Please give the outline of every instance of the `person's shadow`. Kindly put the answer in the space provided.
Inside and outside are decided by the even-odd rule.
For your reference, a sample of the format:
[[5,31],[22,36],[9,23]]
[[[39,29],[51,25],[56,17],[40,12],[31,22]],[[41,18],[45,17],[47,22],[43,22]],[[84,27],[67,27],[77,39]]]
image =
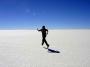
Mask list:
[[51,53],[60,53],[60,51],[56,50],[55,50],[48,48],[48,52]]
[[49,53],[60,53],[60,51],[48,48],[44,47],[43,48],[48,50]]

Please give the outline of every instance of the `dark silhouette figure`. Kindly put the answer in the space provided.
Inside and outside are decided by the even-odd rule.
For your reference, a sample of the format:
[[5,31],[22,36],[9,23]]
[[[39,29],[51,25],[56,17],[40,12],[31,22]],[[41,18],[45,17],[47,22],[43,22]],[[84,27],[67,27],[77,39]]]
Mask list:
[[45,26],[42,26],[42,29],[38,30],[38,27],[37,30],[42,32],[42,47],[44,43],[47,45],[47,50],[49,46],[49,45],[46,40],[46,37],[48,33],[48,29],[45,28]]

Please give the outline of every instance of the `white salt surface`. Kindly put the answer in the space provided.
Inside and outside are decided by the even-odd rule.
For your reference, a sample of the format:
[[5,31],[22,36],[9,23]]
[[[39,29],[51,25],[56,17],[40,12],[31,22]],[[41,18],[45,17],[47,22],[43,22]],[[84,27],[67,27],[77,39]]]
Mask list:
[[90,30],[75,30],[71,29],[73,30],[50,30],[48,36],[47,35],[47,40],[50,45],[51,50],[52,49],[58,50],[61,52],[59,53],[48,53],[46,49],[44,49],[41,45],[41,33],[36,31],[37,30],[0,30],[0,67],[90,67]]

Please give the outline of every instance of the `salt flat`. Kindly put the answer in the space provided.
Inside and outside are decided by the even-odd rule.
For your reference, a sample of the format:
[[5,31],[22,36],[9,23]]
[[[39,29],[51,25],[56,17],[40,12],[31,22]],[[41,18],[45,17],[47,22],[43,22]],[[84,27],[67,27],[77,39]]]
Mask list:
[[60,51],[60,53],[48,53],[48,51],[41,46],[41,33],[35,30],[0,30],[0,67],[90,67],[90,29],[69,29],[71,30],[67,29],[68,30],[63,29],[61,30],[49,30],[49,33],[47,37],[47,40],[50,45],[50,48],[55,49]]

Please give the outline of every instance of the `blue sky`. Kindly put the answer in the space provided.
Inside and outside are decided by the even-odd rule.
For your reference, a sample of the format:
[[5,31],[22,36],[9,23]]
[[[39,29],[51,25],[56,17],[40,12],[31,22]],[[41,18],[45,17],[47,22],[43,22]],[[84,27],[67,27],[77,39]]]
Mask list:
[[39,28],[43,25],[44,25],[49,28],[51,29],[54,28],[52,29],[71,28],[90,28],[90,0],[0,0],[0,29],[36,29],[38,26]]

